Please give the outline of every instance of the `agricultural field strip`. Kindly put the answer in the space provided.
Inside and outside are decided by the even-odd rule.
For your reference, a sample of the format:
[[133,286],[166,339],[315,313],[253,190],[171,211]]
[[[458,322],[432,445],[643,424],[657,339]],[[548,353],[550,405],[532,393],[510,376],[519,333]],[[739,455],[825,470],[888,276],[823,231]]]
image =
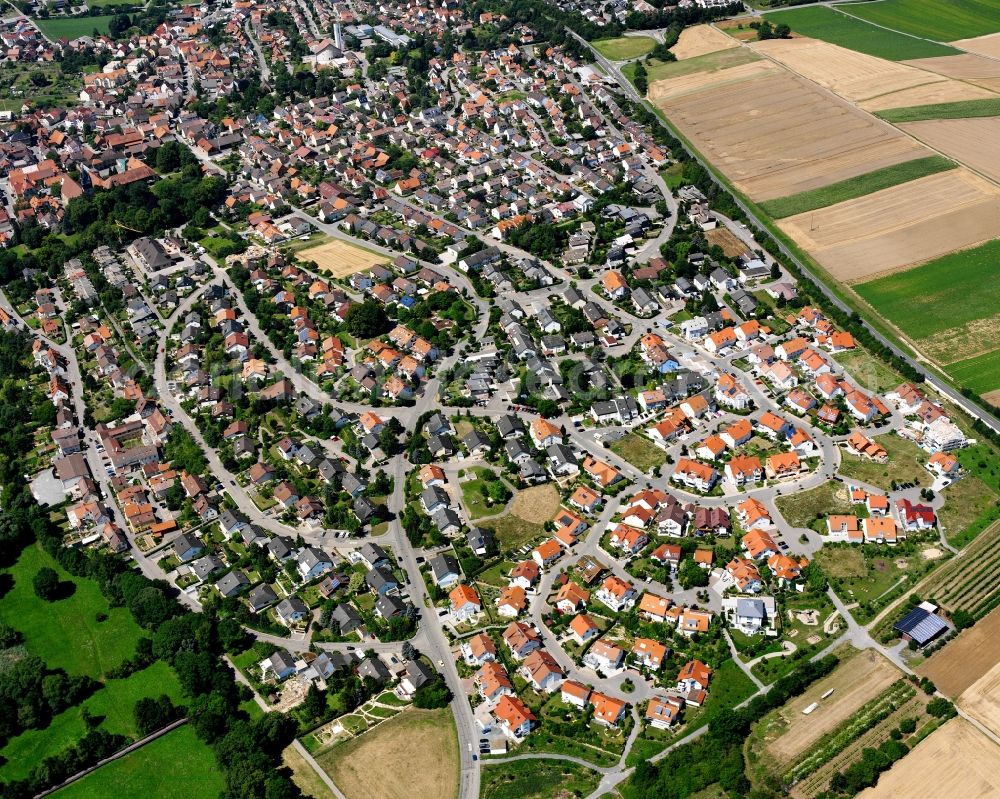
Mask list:
[[864,705],[837,728],[824,736],[805,752],[792,768],[786,771],[784,778],[786,782],[796,782],[813,772],[837,755],[841,749],[890,716],[915,696],[916,691],[911,684],[904,679],[900,679],[872,700]]
[[982,563],[976,570],[965,574],[953,584],[946,584],[943,588],[943,594],[931,594],[935,596],[940,596],[940,601],[951,609],[969,609],[974,604],[962,600],[972,591],[976,589],[976,582],[986,589],[977,592],[973,595],[977,597],[984,593],[995,593],[1000,591],[1000,585],[994,585],[990,589],[990,584],[982,578],[989,574],[994,573],[1000,560],[1000,552]]

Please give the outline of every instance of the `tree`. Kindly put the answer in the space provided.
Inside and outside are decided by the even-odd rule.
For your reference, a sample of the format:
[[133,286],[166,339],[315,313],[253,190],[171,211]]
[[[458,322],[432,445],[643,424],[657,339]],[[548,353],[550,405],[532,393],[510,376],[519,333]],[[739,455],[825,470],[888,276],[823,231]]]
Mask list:
[[415,691],[413,703],[415,707],[423,709],[434,709],[446,707],[453,696],[442,678],[438,677],[427,682]]
[[179,710],[172,703],[168,696],[162,695],[156,699],[150,698],[142,698],[137,701],[134,708],[134,716],[137,730],[141,736],[145,736],[168,725],[180,716]]
[[643,61],[636,61],[633,76],[633,82],[640,95],[646,95],[648,88],[648,74]]
[[935,697],[928,702],[926,708],[927,713],[938,718],[949,718],[955,715],[956,712],[953,704],[948,700],[943,697]]
[[682,588],[687,589],[707,586],[709,582],[709,575],[707,570],[701,568],[694,560],[689,558],[682,562],[678,571],[678,581]]
[[968,611],[959,609],[953,612],[951,616],[951,619],[958,631],[972,626],[975,622],[975,618]]
[[40,598],[46,601],[53,601],[59,598],[60,590],[60,581],[57,572],[53,569],[49,567],[42,567],[33,578],[32,583],[35,594]]
[[389,320],[383,308],[376,302],[367,298],[364,302],[352,305],[347,312],[345,321],[349,332],[357,338],[370,339],[382,334],[388,330]]

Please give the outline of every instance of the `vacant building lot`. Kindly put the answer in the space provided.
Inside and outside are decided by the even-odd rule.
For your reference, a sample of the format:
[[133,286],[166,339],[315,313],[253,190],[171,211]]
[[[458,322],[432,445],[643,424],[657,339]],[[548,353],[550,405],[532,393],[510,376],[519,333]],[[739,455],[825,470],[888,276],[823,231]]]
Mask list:
[[651,84],[649,95],[696,148],[723,171],[741,191],[758,201],[796,194],[930,154],[926,148],[806,80],[766,61],[683,78],[683,86],[673,79]]
[[927,797],[931,799],[958,797],[965,799],[992,799],[1000,794],[1000,747],[961,718],[954,718],[934,732],[887,772],[882,774],[876,786],[858,794],[858,799],[898,799],[902,797]]
[[430,711],[410,709],[375,728],[318,756],[317,760],[348,799],[411,799],[417,797],[431,796],[437,799],[451,799],[458,795],[458,750],[457,737],[450,709]]
[[671,48],[671,52],[680,60],[728,49],[738,47],[739,43],[731,37],[710,25],[697,25],[683,29],[677,43]]
[[727,228],[721,227],[712,230],[706,231],[704,235],[707,241],[710,246],[719,246],[727,257],[734,258],[748,251],[747,245],[732,232]]
[[973,169],[995,180],[1000,180],[1000,117],[981,117],[983,118],[928,120],[901,124],[903,129],[925,143]]
[[[802,695],[790,701],[778,713],[777,720],[771,722],[765,735],[774,737],[766,742],[766,751],[774,760],[776,765],[788,765],[799,755],[901,677],[899,670],[879,654],[871,650],[856,653],[841,663],[830,675],[814,684]],[[801,712],[816,701],[820,706],[807,716]],[[822,696],[830,690],[834,692],[826,699],[821,701]]]
[[988,241],[1000,235],[1000,188],[965,169],[960,168],[929,176],[823,209],[782,220],[779,226],[836,278],[847,283],[860,282]]
[[387,263],[388,259],[384,256],[361,248],[344,241],[333,239],[319,246],[301,250],[298,254],[298,258],[303,261],[312,261],[316,263],[318,268],[336,278],[348,276],[357,272],[369,269],[374,265]]
[[974,626],[963,631],[944,648],[935,653],[917,670],[919,674],[930,679],[941,692],[952,699],[957,698],[995,666],[1000,660],[1000,610],[994,610]]

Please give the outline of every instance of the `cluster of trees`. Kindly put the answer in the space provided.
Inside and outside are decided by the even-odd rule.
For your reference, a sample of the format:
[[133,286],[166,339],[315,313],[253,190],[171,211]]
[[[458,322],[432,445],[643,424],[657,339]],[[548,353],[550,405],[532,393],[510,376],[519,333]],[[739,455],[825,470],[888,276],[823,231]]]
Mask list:
[[[0,742],[4,742],[27,729],[44,729],[58,713],[76,705],[92,694],[99,686],[98,682],[87,676],[70,676],[60,669],[49,669],[41,658],[29,654],[19,657],[11,658],[0,672]],[[7,634],[8,642],[20,640],[16,633]]]
[[446,707],[452,699],[452,694],[443,679],[438,675],[419,687],[414,694],[413,703],[415,707],[425,709],[434,709]]
[[348,309],[345,320],[348,331],[352,336],[362,339],[370,339],[386,333],[390,328],[390,321],[383,307],[377,301],[367,297],[362,303],[355,303]]
[[791,30],[787,24],[772,25],[768,20],[764,20],[759,23],[751,23],[750,28],[757,27],[757,40],[782,39],[790,38]]

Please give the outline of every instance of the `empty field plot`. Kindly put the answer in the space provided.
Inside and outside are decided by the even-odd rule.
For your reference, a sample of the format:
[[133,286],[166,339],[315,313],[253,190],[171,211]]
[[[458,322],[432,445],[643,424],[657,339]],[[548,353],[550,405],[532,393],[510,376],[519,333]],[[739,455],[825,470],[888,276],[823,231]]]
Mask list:
[[907,108],[916,106],[993,101],[1000,99],[995,88],[954,80],[928,82],[930,83],[876,96],[859,103],[860,107],[873,112],[880,116],[884,112],[899,108]]
[[1000,57],[1000,32],[988,35],[955,41],[955,45],[971,53],[985,56],[989,58],[993,58]]
[[917,669],[919,674],[930,679],[941,692],[954,699],[982,677],[1000,661],[1000,610],[996,610],[986,616],[974,626],[963,631],[945,647],[934,654]]
[[986,673],[961,694],[957,701],[958,706],[976,720],[996,734],[1000,733],[1000,662],[990,668]]
[[704,232],[705,237],[710,246],[720,246],[727,257],[734,258],[748,251],[748,247],[744,242],[725,226]]
[[387,263],[389,259],[385,256],[362,248],[341,240],[333,239],[319,246],[307,248],[300,251],[296,256],[302,261],[314,261],[319,269],[335,277],[344,277],[370,268],[374,265]]
[[[834,97],[811,82],[771,64],[770,70],[731,81],[726,70],[711,74],[697,90],[677,92],[675,81],[656,82],[650,86],[650,95],[676,127],[742,191],[755,200],[768,200],[808,191],[909,160],[930,155],[930,151],[847,103]],[[762,68],[758,62],[737,69]]]
[[902,128],[920,140],[971,168],[995,180],[1000,181],[1000,116],[981,118],[921,121],[903,124]]
[[682,31],[677,43],[670,49],[679,61],[706,54],[738,47],[739,43],[726,34],[710,25],[697,25],[686,28]]
[[[775,764],[783,767],[792,763],[823,736],[835,729],[900,678],[901,672],[878,653],[869,650],[857,653],[839,665],[830,675],[814,684],[802,695],[792,700],[778,711],[778,723],[773,726],[776,737],[766,743],[766,752],[774,759]],[[801,712],[816,701],[820,705],[807,716]],[[824,700],[820,698],[831,689],[834,693]]]
[[755,51],[775,60],[804,77],[816,82],[848,100],[859,103],[931,84],[941,96],[941,101],[974,99],[994,96],[992,92],[910,66],[865,54],[816,39],[797,38],[768,40],[751,44]]
[[994,351],[1000,344],[1000,241],[991,241],[978,247],[956,252],[906,271],[858,285],[854,289],[883,316],[895,324],[926,355],[944,364],[956,362]]
[[321,767],[327,772],[348,799],[409,799],[414,796],[433,796],[439,799],[450,799],[458,795],[458,741],[453,719],[449,709],[429,711],[410,709],[345,743],[339,744],[316,758]]
[[956,796],[965,799],[992,799],[1000,794],[1000,747],[961,718],[954,718],[935,731],[879,778],[877,785],[858,794],[858,799],[898,799],[902,797],[923,797],[927,799],[951,799]]
[[976,37],[1000,31],[1000,0],[878,0],[878,2],[854,3],[840,7],[842,11],[881,26],[925,39],[944,42],[971,37]]
[[795,9],[768,13],[765,17],[774,24],[787,24],[796,33],[822,40],[863,53],[894,61],[943,56],[959,53],[956,49],[939,43],[926,41],[879,28],[855,17],[824,6]]
[[697,92],[705,88],[718,88],[761,75],[778,73],[780,68],[758,56],[746,47],[691,58],[684,61],[654,64],[649,69],[649,97],[654,102]]
[[56,40],[64,37],[71,41],[84,36],[92,36],[96,30],[101,35],[108,35],[111,15],[90,17],[37,19],[33,20],[43,33],[51,39]]
[[633,432],[611,444],[611,450],[628,462],[645,473],[649,473],[655,468],[663,465],[666,461],[666,453],[641,433]]
[[1000,235],[1000,188],[961,167],[883,190],[867,196],[783,220],[778,225],[836,278],[847,283],[863,281],[986,242]]
[[880,190],[956,167],[955,163],[941,156],[930,156],[901,163],[814,190],[761,203],[761,207],[775,220],[803,213],[867,195]]
[[650,52],[656,46],[656,40],[647,36],[625,36],[617,38],[596,40],[591,43],[607,59],[614,61],[626,60],[638,58]]
[[964,610],[979,618],[984,617],[1000,603],[1000,586],[994,577],[1000,564],[1000,522],[996,522],[981,533],[963,552],[962,556],[945,565],[930,578],[919,586],[919,594],[949,611]]

